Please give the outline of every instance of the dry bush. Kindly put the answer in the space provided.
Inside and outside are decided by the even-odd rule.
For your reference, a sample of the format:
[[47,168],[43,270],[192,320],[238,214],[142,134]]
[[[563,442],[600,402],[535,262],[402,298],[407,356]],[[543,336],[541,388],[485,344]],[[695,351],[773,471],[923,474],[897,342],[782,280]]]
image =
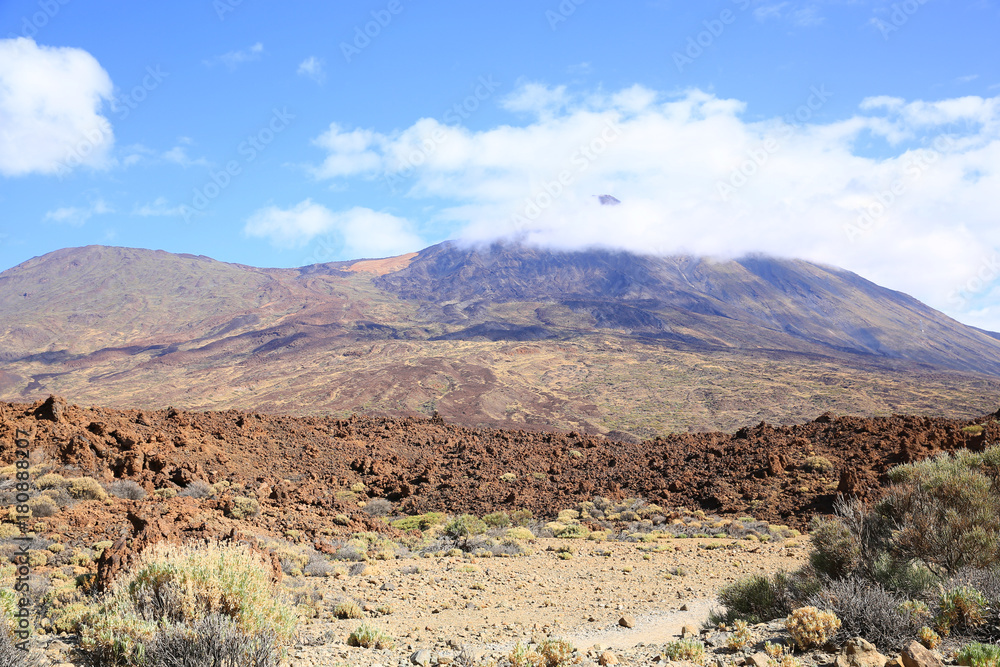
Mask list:
[[841,622],[834,613],[820,610],[815,607],[807,606],[795,610],[786,618],[786,629],[799,647],[804,650],[823,646],[833,639],[837,632],[841,627]]

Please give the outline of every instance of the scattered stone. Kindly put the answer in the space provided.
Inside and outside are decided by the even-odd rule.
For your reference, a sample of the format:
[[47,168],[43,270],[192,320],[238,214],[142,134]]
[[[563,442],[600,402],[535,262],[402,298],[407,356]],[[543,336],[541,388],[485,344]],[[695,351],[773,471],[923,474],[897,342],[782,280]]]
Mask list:
[[690,624],[682,626],[681,632],[681,637],[686,638],[696,636],[698,635],[698,631],[696,627]]
[[67,404],[65,399],[61,397],[50,395],[34,412],[35,419],[52,421],[57,423],[64,421],[64,415]]
[[425,649],[421,649],[412,654],[410,658],[411,663],[424,667],[428,667],[431,663],[434,657],[430,651]]
[[688,605],[685,603],[680,606],[679,611],[689,611]]
[[747,658],[744,664],[750,667],[767,667],[770,658],[765,652],[758,652]]
[[940,658],[917,641],[911,641],[905,645],[901,653],[900,658],[904,667],[943,667],[943,663]]
[[614,654],[609,651],[605,651],[599,656],[598,661],[599,665],[604,666],[611,665],[615,665],[619,664],[619,660]]
[[626,614],[621,617],[618,622],[619,626],[627,628],[635,628],[635,622],[634,618],[630,615]]
[[888,661],[887,657],[879,653],[875,645],[860,637],[856,637],[845,642],[835,661],[835,667],[884,667]]

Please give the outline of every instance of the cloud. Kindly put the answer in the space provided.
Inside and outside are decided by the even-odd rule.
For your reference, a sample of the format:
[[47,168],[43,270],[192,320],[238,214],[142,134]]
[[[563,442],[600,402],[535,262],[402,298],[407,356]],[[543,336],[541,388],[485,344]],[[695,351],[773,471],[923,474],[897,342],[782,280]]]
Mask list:
[[141,205],[137,204],[133,207],[132,215],[143,217],[178,217],[185,215],[185,209],[184,205],[180,205],[173,207],[169,206],[165,197],[158,197],[153,202]]
[[[1000,244],[1000,229],[995,220],[995,193],[1000,191],[1000,98],[965,97],[930,101],[869,97],[847,118],[817,122],[830,92],[821,86],[803,90],[800,104],[781,117],[745,120],[746,103],[695,89],[670,95],[636,86],[616,93],[570,94],[560,87],[545,90],[526,86],[513,97],[513,109],[551,109],[520,126],[502,124],[479,132],[425,118],[404,129],[383,133],[370,129],[344,130],[335,125],[315,142],[329,152],[314,174],[341,184],[348,178],[403,182],[404,195],[423,216],[421,222],[450,228],[472,242],[511,236],[551,247],[578,248],[599,245],[660,254],[688,253],[726,258],[758,251],[840,265],[888,287],[903,290],[956,317],[972,311],[990,284],[969,291],[966,286]],[[613,194],[624,203],[615,207],[596,206],[594,195]],[[872,140],[881,140],[881,155],[860,150]],[[1000,329],[1000,314],[995,312],[989,326]]]
[[204,158],[197,158],[193,159],[189,157],[185,148],[178,145],[163,153],[161,157],[165,160],[179,165],[185,168],[192,166],[209,166],[208,161]]
[[252,214],[244,226],[244,235],[267,239],[274,246],[280,248],[301,248],[321,236],[334,237],[324,239],[324,245],[336,244],[340,249],[339,255],[353,258],[390,256],[421,249],[427,244],[413,231],[410,221],[389,214],[360,207],[334,212],[308,198],[290,209],[283,209],[273,206],[261,209]]
[[297,71],[298,75],[310,78],[316,82],[322,84],[325,79],[324,61],[314,56],[310,56],[299,64]]
[[103,199],[98,199],[85,208],[75,207],[62,207],[47,212],[43,218],[47,221],[51,221],[59,223],[68,224],[72,226],[81,226],[87,222],[93,215],[109,213],[113,213],[114,209],[107,204]]
[[101,113],[103,102],[114,97],[111,78],[92,55],[82,49],[39,46],[29,38],[0,39],[0,172],[6,176],[18,176],[32,173],[62,174],[82,165],[101,169],[109,164],[108,154],[115,141],[111,124]]
[[230,70],[234,70],[240,65],[244,63],[259,60],[264,50],[263,46],[261,42],[257,42],[247,49],[232,51],[202,62],[207,66],[211,66],[220,63],[227,67]]

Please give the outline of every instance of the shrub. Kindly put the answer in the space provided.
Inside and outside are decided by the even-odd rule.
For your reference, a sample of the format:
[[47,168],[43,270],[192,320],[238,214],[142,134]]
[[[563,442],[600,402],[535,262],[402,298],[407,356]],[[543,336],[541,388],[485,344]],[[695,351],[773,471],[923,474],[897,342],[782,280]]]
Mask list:
[[69,481],[64,478],[60,475],[55,473],[48,473],[36,479],[35,484],[41,490],[56,488],[62,488],[69,485]]
[[532,511],[525,509],[515,510],[511,515],[511,521],[513,525],[521,527],[527,527],[534,517]]
[[384,649],[392,649],[394,646],[394,641],[391,637],[381,630],[367,624],[363,624],[350,634],[348,638],[348,645],[358,647]]
[[841,626],[841,622],[834,613],[820,610],[815,607],[807,606],[795,610],[786,618],[786,628],[794,641],[803,650],[823,646],[833,638]]
[[468,514],[454,518],[445,525],[444,530],[445,534],[454,539],[465,539],[485,532],[486,528],[486,524],[475,516]]
[[923,621],[921,617],[906,610],[907,602],[899,595],[887,590],[878,583],[856,576],[841,580],[834,580],[827,583],[823,590],[809,600],[810,606],[830,609],[841,620],[843,633],[851,637],[859,636],[871,642],[877,646],[899,648],[912,638]]
[[363,511],[371,516],[379,517],[388,515],[392,509],[392,503],[388,500],[384,498],[377,498],[370,501],[364,506]]
[[364,618],[364,612],[358,604],[352,601],[344,601],[335,606],[332,613],[339,619],[360,619]]
[[0,624],[0,667],[33,667],[39,664],[38,660],[29,657],[29,653],[18,648],[15,645],[18,640],[12,636],[11,632],[6,623]]
[[166,487],[162,488],[154,489],[154,496],[161,499],[169,499],[177,497],[178,493],[177,489],[170,487]]
[[557,538],[571,539],[584,539],[589,536],[590,532],[587,528],[579,524],[570,524],[554,532]]
[[186,667],[190,665],[212,665],[216,667],[275,667],[278,662],[278,652],[272,636],[265,633],[246,635],[232,618],[221,614],[212,614],[188,627],[176,624],[160,630],[145,645],[145,665],[152,667]]
[[839,517],[831,519],[816,517],[812,521],[810,538],[813,549],[809,556],[811,564],[816,571],[828,577],[836,579],[845,577],[857,568],[861,555],[861,548],[858,540],[844,520]]
[[534,650],[518,641],[507,658],[510,663],[511,667],[541,667],[544,663],[544,658]]
[[447,518],[443,513],[435,512],[430,512],[422,515],[408,516],[392,522],[393,527],[405,531],[416,529],[425,531],[434,526],[443,523]]
[[987,607],[987,602],[984,595],[974,588],[967,586],[961,586],[942,593],[940,600],[940,612],[935,620],[936,628],[941,634],[948,636],[953,629],[961,631],[977,627],[985,622],[984,613]]
[[269,568],[259,555],[242,545],[211,544],[179,547],[160,543],[143,552],[135,566],[121,575],[93,611],[82,618],[79,623],[80,645],[100,665],[140,665],[146,645],[156,639],[160,628],[179,625],[178,631],[197,633],[198,624],[210,616],[220,614],[230,617],[240,633],[250,637],[270,637],[277,646],[291,639],[297,619],[294,612],[273,585]]
[[718,596],[719,600],[727,609],[726,620],[730,622],[736,619],[741,619],[753,624],[765,622],[781,616],[787,613],[783,608],[780,602],[778,592],[771,579],[763,575],[756,575],[738,580],[723,587],[719,592]]
[[59,508],[50,496],[44,495],[39,495],[28,500],[27,505],[31,512],[32,517],[39,518],[45,518],[53,516],[58,513]]
[[728,648],[735,651],[742,650],[752,643],[752,636],[747,622],[738,618],[735,622],[735,627],[733,632],[728,638],[726,643]]
[[1000,646],[983,644],[977,642],[973,642],[959,649],[956,655],[956,659],[959,665],[970,667],[1000,667]]
[[921,644],[928,649],[932,650],[938,647],[941,643],[941,637],[933,630],[927,626],[923,626],[918,632],[917,636]]
[[804,464],[804,468],[808,471],[825,474],[833,471],[834,466],[827,458],[820,456],[810,456],[805,459]]
[[893,485],[875,510],[899,526],[892,538],[892,551],[903,558],[923,561],[938,574],[953,573],[966,566],[988,567],[1000,562],[1000,523],[995,518],[1000,515],[1000,447],[994,446],[981,453],[959,450],[953,455],[946,454],[916,463],[896,467],[888,472]]
[[566,667],[573,663],[573,654],[575,650],[572,644],[566,640],[558,639],[547,639],[540,644],[538,651],[543,660],[546,667]]
[[238,496],[231,499],[226,508],[227,515],[236,520],[242,520],[256,517],[260,514],[261,510],[259,502],[254,498],[246,496]]
[[195,480],[179,492],[178,495],[200,499],[208,498],[214,496],[214,490],[208,483],[202,480]]
[[704,661],[705,649],[703,642],[695,640],[678,640],[667,643],[664,648],[665,655],[673,661],[679,661],[681,660],[694,662],[700,664]]
[[69,481],[68,491],[71,497],[78,499],[91,500],[103,500],[107,497],[107,493],[97,480],[90,477],[74,478]]
[[131,480],[118,480],[111,484],[108,490],[111,495],[121,498],[131,500],[140,500],[146,497],[146,491],[137,483]]
[[486,525],[492,528],[507,528],[511,523],[510,517],[506,512],[498,511],[483,516],[482,519]]

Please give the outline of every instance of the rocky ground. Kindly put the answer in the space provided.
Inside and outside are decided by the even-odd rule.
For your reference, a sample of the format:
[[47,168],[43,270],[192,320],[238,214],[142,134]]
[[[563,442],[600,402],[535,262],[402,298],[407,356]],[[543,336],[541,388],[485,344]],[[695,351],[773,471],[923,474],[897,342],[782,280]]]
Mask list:
[[[463,662],[462,649],[487,661],[507,656],[515,642],[559,638],[572,642],[584,662],[643,664],[663,661],[664,645],[690,625],[697,634],[722,584],[749,574],[796,568],[805,558],[807,540],[789,526],[803,528],[814,514],[829,512],[837,492],[869,498],[879,494],[890,466],[961,447],[980,448],[1000,437],[996,414],[969,421],[899,416],[874,419],[825,415],[798,426],[760,425],[733,433],[683,434],[643,441],[620,433],[612,437],[464,428],[431,419],[277,417],[243,412],[122,411],[75,406],[55,397],[41,403],[0,405],[0,502],[14,506],[15,436],[28,432],[31,480],[53,472],[65,480],[93,478],[97,495],[87,497],[64,485],[31,494],[49,494],[54,508],[33,518],[35,576],[95,576],[98,584],[108,584],[145,544],[208,538],[247,539],[270,555],[276,577],[310,617],[289,657],[290,665],[382,665]],[[489,548],[459,554],[393,519],[430,511],[481,516],[496,511],[531,513],[533,534],[516,539],[520,557],[486,557]],[[759,626],[745,656],[722,647],[725,637],[714,630],[701,637],[725,664],[743,662],[783,631],[777,626]],[[346,637],[364,621],[393,637],[393,649],[349,648]],[[56,665],[72,658],[73,638],[48,629],[38,647]],[[0,515],[4,556],[12,554],[13,510]],[[343,601],[357,602],[365,618],[337,620],[333,610]],[[805,656],[805,663],[828,664],[836,657],[822,652]],[[598,539],[555,539],[566,528]],[[244,516],[239,510],[245,501],[260,509]],[[360,542],[358,558],[342,556]]]

